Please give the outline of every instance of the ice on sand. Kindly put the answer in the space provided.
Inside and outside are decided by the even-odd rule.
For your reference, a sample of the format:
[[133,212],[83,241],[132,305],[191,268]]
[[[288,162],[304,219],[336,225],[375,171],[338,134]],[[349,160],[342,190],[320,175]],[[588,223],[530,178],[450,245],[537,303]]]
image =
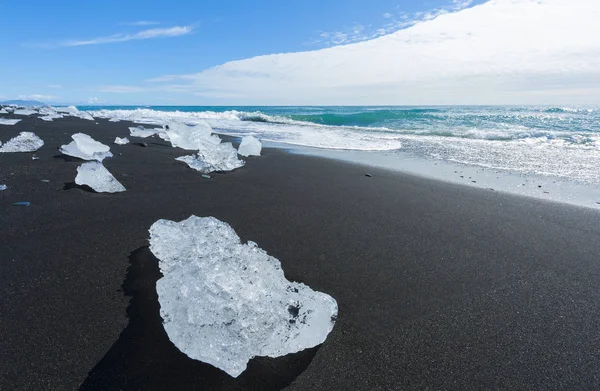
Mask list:
[[125,138],[116,137],[114,143],[118,145],[122,145],[129,144],[129,139],[125,137]]
[[38,150],[44,145],[44,141],[32,132],[21,132],[19,135],[11,139],[4,144],[0,143],[0,152],[33,152]]
[[10,119],[0,118],[0,125],[14,125],[17,123],[21,121],[21,119]]
[[129,128],[130,132],[130,136],[135,137],[146,138],[154,135],[163,130],[160,128],[148,129],[141,126],[138,127],[131,127]]
[[252,136],[244,136],[238,148],[238,154],[246,157],[251,156],[260,156],[262,145],[259,140]]
[[0,185],[0,191],[3,191],[7,189],[8,188],[7,185],[1,184]]
[[14,111],[15,116],[16,115],[28,116],[31,115],[39,113],[35,110],[29,109],[18,109]]
[[101,161],[106,158],[114,156],[110,151],[110,147],[95,140],[87,134],[77,133],[71,136],[73,140],[71,143],[61,146],[60,152],[64,154],[85,160],[94,160]]
[[99,162],[89,162],[83,164],[77,168],[77,175],[74,182],[79,185],[87,185],[95,191],[98,192],[105,192],[109,193],[122,192],[126,190],[124,186]]
[[324,293],[314,291],[306,285],[286,280],[280,262],[252,242],[242,243],[231,226],[212,217],[203,218],[193,216],[180,222],[159,219],[150,229],[150,249],[159,260],[160,270],[164,276],[156,282],[164,328],[173,344],[189,357],[214,365],[236,378],[246,369],[248,360],[256,356],[278,357],[322,344],[334,325],[338,309],[335,299]]
[[184,162],[191,168],[198,171],[203,174],[206,174],[217,171],[230,171],[243,166],[246,163],[237,157],[237,152],[231,143],[220,143],[222,144],[201,147],[196,155],[189,155],[176,158],[176,160]]
[[173,147],[181,148],[187,150],[195,150],[204,149],[221,143],[221,139],[216,135],[212,135],[212,128],[206,123],[202,123],[192,126],[180,123],[171,123],[160,133],[164,133],[167,137],[161,136],[161,138],[169,140]]

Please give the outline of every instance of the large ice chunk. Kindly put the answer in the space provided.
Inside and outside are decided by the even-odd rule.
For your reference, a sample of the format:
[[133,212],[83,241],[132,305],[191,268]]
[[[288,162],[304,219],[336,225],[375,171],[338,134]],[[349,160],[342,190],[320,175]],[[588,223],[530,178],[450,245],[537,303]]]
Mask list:
[[95,140],[87,134],[77,133],[71,136],[73,140],[71,143],[61,146],[60,150],[63,154],[79,158],[85,160],[94,160],[101,161],[106,158],[114,156],[110,151],[110,147]]
[[17,123],[21,121],[21,119],[10,119],[0,118],[0,125],[14,125]]
[[170,123],[160,132],[166,134],[166,139],[162,135],[161,138],[170,140],[172,146],[188,150],[193,150],[206,149],[221,143],[221,139],[216,135],[212,135],[212,128],[206,122],[202,122],[193,126],[180,123]]
[[246,369],[247,363],[254,356],[278,357],[322,344],[334,325],[338,309],[335,299],[324,293],[314,291],[306,285],[286,280],[280,262],[252,243],[243,244],[231,226],[212,217],[203,218],[192,216],[181,222],[159,220],[150,227],[150,249],[159,260],[160,269],[164,277],[157,281],[157,289],[165,331],[176,347],[190,357],[214,365],[236,378]]
[[109,193],[122,192],[126,190],[124,186],[99,162],[87,162],[77,168],[77,175],[74,182],[79,185],[87,185],[97,192],[107,192]]
[[131,127],[129,128],[130,132],[130,136],[135,137],[146,138],[154,135],[163,130],[161,129],[163,128],[156,128],[150,129],[142,127],[144,126],[139,126],[137,127]]
[[28,109],[18,109],[14,111],[15,116],[16,115],[28,116],[31,115],[36,114],[37,112],[36,110]]
[[259,140],[252,136],[243,137],[238,149],[238,154],[246,157],[251,156],[260,156],[262,145]]
[[184,162],[191,168],[205,174],[216,171],[230,171],[243,166],[246,163],[237,157],[237,152],[231,143],[220,143],[222,144],[201,146],[197,154],[179,157],[175,159]]
[[131,143],[127,137],[124,138],[116,137],[114,143],[118,145],[123,145]]
[[33,152],[38,150],[44,145],[44,141],[32,132],[21,132],[19,135],[11,139],[3,145],[0,142],[0,152]]

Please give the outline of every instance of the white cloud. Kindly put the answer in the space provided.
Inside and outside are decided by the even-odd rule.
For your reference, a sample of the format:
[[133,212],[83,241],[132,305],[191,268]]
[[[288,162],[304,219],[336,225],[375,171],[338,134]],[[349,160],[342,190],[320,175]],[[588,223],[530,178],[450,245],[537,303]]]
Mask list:
[[[269,55],[231,62],[194,74],[156,78],[156,82],[178,80],[188,83],[195,94],[216,98],[230,97],[229,104],[453,104],[542,103],[547,100],[557,104],[562,95],[572,103],[600,102],[600,20],[600,2],[596,0],[492,0],[483,4],[453,12],[446,12],[402,30],[368,41],[307,52]],[[468,2],[456,1],[456,6],[461,7]]]
[[193,26],[174,26],[176,27],[150,29],[131,34],[116,34],[109,36],[96,38],[85,40],[72,40],[63,42],[58,46],[79,46],[100,44],[115,43],[136,40],[143,40],[156,38],[175,37],[187,35],[193,32]]
[[87,104],[93,105],[100,104],[104,103],[104,101],[97,97],[91,97],[87,99]]
[[50,101],[55,100],[58,98],[57,97],[49,95],[31,94],[33,95],[19,95],[17,98],[21,100],[29,100],[46,101]]
[[393,14],[389,13],[384,13],[382,16],[387,19],[392,18],[393,16]]
[[63,88],[63,86],[59,84],[49,84],[45,86],[48,88],[58,89]]
[[142,21],[128,22],[121,23],[122,25],[135,26],[144,26],[159,25],[160,23],[161,22],[152,21],[140,20]]
[[119,93],[133,93],[142,92],[146,90],[145,88],[141,87],[134,86],[112,85],[108,85],[106,86],[102,86],[98,88],[99,93],[100,92]]

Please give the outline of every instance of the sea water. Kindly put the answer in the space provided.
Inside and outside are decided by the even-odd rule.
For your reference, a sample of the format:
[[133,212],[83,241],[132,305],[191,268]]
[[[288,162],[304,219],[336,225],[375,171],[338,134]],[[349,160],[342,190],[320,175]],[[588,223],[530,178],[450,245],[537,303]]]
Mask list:
[[150,124],[161,124],[167,121],[179,121],[191,124],[207,121],[217,133],[241,137],[251,135],[272,146],[282,146],[295,152],[309,153],[401,170],[466,184],[594,207],[600,206],[600,121],[600,107],[502,106],[406,107],[228,107],[170,106],[129,107],[123,106],[89,107],[80,106],[80,110],[90,111],[94,116],[135,121]]

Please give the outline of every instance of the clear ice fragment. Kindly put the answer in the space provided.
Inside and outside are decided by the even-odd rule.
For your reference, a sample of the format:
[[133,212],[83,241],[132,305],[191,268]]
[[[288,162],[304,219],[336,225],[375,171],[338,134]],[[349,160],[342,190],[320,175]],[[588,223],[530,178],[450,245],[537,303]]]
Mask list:
[[109,193],[122,192],[126,190],[124,186],[99,162],[89,162],[83,164],[77,168],[77,175],[74,182],[79,185],[87,185],[95,191],[98,192],[105,192]]

